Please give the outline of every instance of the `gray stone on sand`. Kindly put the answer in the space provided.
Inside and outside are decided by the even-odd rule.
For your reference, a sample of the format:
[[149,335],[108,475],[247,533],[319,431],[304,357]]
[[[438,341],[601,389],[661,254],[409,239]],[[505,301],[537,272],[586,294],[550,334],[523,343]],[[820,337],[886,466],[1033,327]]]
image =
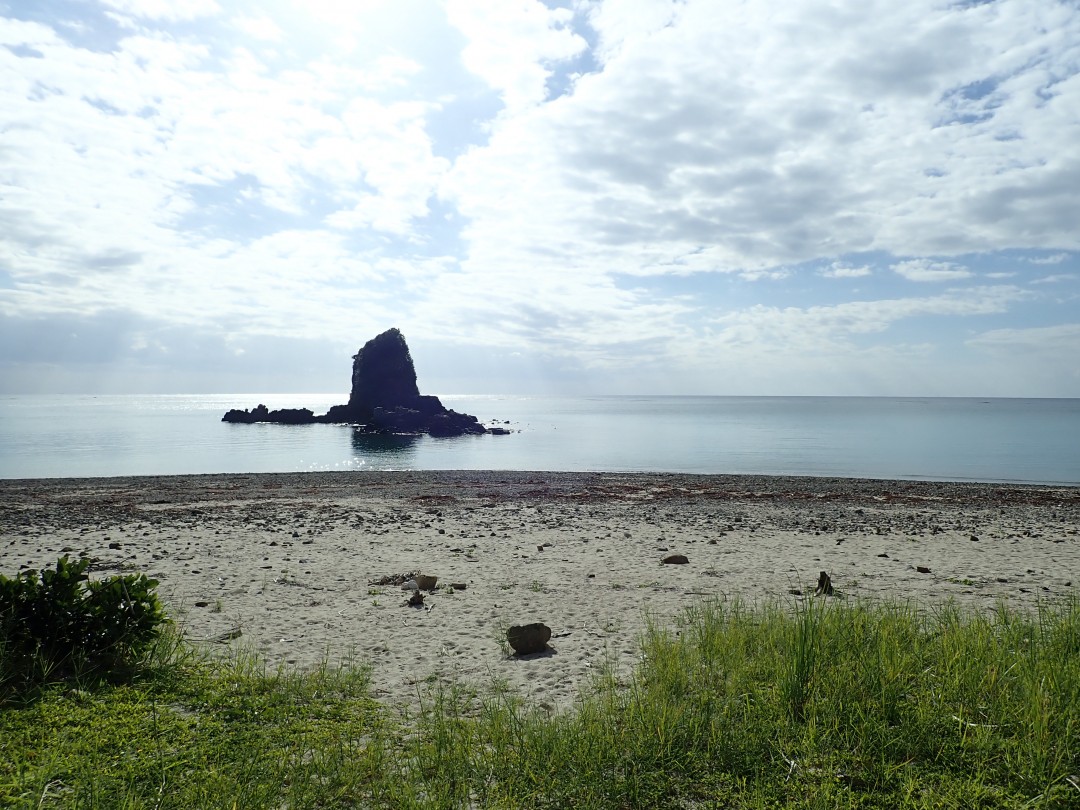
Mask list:
[[436,588],[438,577],[429,575],[417,574],[414,578],[418,588],[421,590],[432,591]]

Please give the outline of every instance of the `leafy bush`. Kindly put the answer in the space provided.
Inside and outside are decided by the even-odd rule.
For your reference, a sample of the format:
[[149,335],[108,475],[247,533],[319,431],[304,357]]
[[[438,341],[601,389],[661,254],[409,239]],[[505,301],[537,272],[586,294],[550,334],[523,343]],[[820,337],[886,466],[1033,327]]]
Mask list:
[[142,574],[117,576],[91,581],[86,573],[90,562],[84,559],[72,561],[66,555],[57,561],[55,570],[27,571],[12,579],[0,574],[0,685],[38,683],[43,681],[96,672],[107,673],[133,666],[150,647],[167,620],[154,589],[159,583]]

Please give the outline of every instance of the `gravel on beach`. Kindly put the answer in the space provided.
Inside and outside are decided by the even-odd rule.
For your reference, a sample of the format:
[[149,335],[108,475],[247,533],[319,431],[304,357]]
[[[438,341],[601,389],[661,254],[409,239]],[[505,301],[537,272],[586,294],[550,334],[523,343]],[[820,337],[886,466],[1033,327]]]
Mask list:
[[[609,665],[622,672],[635,665],[646,618],[665,625],[702,600],[787,601],[815,598],[890,598],[930,606],[952,600],[965,607],[990,610],[1002,602],[1018,608],[1075,598],[1080,587],[1080,487],[915,481],[673,474],[458,471],[255,474],[0,481],[0,574],[52,565],[61,554],[90,556],[96,576],[139,571],[160,580],[159,593],[190,638],[221,655],[239,649],[255,653],[271,668],[346,662],[371,664],[375,695],[407,704],[436,680],[457,680],[483,688],[499,681],[542,708],[567,708],[593,675]],[[541,621],[552,630],[547,650],[527,656],[507,655],[506,628]],[[416,600],[396,582],[417,573],[438,577],[436,587]],[[833,597],[813,596],[821,571],[831,578]],[[662,563],[683,556],[686,564]]]

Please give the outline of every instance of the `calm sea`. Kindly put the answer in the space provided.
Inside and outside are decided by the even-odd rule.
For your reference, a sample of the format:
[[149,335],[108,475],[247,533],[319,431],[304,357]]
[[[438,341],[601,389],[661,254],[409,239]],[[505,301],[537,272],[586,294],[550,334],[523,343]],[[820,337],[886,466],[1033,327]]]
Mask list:
[[230,425],[219,421],[226,409],[264,403],[271,407],[309,407],[319,413],[343,399],[341,394],[180,396],[0,396],[0,478],[12,478],[341,470],[468,469],[721,473],[1080,484],[1080,399],[853,398],[811,397],[613,397],[557,398],[502,396],[442,396],[445,405],[478,416],[484,423],[506,422],[513,434],[449,439],[363,436],[347,426]]

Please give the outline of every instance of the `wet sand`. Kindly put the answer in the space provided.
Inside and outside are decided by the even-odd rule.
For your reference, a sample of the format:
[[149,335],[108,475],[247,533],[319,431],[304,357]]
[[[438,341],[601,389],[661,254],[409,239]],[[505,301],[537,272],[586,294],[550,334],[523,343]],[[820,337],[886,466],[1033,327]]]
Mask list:
[[[963,606],[990,610],[1000,601],[1021,608],[1073,597],[1080,592],[1080,487],[767,477],[503,472],[365,472],[0,481],[0,574],[51,565],[63,553],[90,556],[96,576],[139,571],[160,580],[159,594],[190,638],[221,654],[237,648],[257,653],[270,668],[345,661],[372,664],[375,694],[388,702],[413,702],[435,678],[457,679],[483,688],[497,681],[538,706],[565,709],[593,674],[610,661],[625,672],[635,664],[646,614],[665,625],[687,607],[709,599],[794,601],[813,597],[820,570],[829,572],[837,598],[900,599],[930,606],[952,599]],[[554,633],[547,652],[519,658],[505,654],[508,625],[544,621]],[[415,570],[438,577],[438,588],[411,607],[399,585],[377,583]],[[686,555],[687,564],[663,564],[673,554]]]

